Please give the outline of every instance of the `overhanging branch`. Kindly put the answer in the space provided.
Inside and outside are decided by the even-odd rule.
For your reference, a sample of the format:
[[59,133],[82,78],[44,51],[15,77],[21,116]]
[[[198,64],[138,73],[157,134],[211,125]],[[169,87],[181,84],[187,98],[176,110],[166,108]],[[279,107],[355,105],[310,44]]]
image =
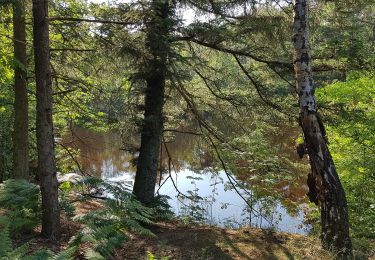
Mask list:
[[139,24],[139,22],[120,21],[115,21],[99,19],[78,18],[73,17],[51,17],[50,16],[49,21],[65,21],[84,22],[96,23],[109,24],[113,24],[126,25],[130,25]]

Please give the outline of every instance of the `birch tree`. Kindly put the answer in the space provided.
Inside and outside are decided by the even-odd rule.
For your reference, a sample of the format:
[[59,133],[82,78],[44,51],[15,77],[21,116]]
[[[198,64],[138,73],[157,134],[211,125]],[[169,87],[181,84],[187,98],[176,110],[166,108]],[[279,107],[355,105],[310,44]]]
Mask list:
[[294,57],[293,61],[296,80],[296,86],[299,97],[300,114],[299,121],[304,137],[304,144],[300,146],[300,156],[303,156],[304,152],[308,153],[311,171],[308,176],[308,181],[309,191],[308,196],[310,200],[320,206],[321,214],[322,243],[324,248],[337,253],[344,258],[350,257],[352,249],[351,241],[349,235],[349,226],[347,202],[345,192],[342,186],[329,150],[325,130],[320,116],[318,112],[314,93],[315,89],[312,74],[309,44],[308,19],[308,4],[307,0],[294,0],[293,42],[294,48]]

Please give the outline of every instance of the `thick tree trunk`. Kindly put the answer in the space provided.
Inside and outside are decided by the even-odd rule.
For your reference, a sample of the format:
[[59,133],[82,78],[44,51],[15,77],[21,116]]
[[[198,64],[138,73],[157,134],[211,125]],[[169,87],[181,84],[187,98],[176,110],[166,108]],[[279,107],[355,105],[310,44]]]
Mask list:
[[49,35],[48,12],[48,0],[33,0],[33,22],[34,44],[35,66],[37,109],[36,120],[36,128],[38,160],[38,171],[40,176],[42,200],[42,235],[52,240],[57,240],[60,236],[60,216],[58,198],[58,184],[56,176],[53,129],[52,112],[52,84],[49,63]]
[[167,56],[169,51],[168,34],[170,23],[169,18],[171,10],[168,0],[153,0],[150,20],[147,25],[147,32],[146,47],[150,53],[147,54],[149,58],[144,69],[144,76],[146,80],[145,106],[144,119],[141,136],[141,144],[139,156],[137,164],[137,169],[133,192],[137,199],[146,204],[151,202],[154,198],[154,194],[156,182],[159,157],[161,140],[163,131],[163,111],[165,82],[167,67],[166,68]]
[[27,60],[26,51],[25,11],[25,8],[23,0],[15,0],[13,4],[13,31],[14,57],[16,61],[14,72],[14,89],[15,93],[14,108],[15,116],[14,120],[13,145],[13,177],[15,178],[28,179],[29,175],[29,169],[28,162],[29,164],[28,143],[28,107],[27,84],[26,64]]
[[294,0],[294,21],[293,26],[294,34],[293,38],[294,48],[294,68],[296,76],[297,86],[297,91],[299,95],[300,113],[300,124],[303,130],[305,145],[309,158],[312,172],[309,174],[308,183],[310,190],[308,194],[311,201],[319,205],[321,210],[322,243],[324,248],[339,254],[342,257],[350,257],[352,250],[351,241],[349,235],[349,227],[347,203],[345,193],[340,181],[328,147],[324,128],[317,110],[314,92],[314,85],[311,71],[308,26],[307,12],[308,8],[306,0]]

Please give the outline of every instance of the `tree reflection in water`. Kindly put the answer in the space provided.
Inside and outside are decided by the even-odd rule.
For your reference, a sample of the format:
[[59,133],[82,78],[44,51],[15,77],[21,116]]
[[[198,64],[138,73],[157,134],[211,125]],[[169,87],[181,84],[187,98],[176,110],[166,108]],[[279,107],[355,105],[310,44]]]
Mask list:
[[[219,169],[219,165],[203,140],[200,136],[181,133],[173,133],[173,137],[166,137],[166,146],[171,157],[170,159],[164,146],[162,150],[161,163],[162,175],[159,182],[164,184],[157,189],[161,195],[168,195],[173,209],[183,220],[196,221],[218,226],[237,227],[248,225],[256,227],[269,228],[273,227],[282,231],[297,233],[306,233],[309,228],[304,222],[305,195],[306,191],[304,173],[298,172],[292,172],[293,180],[280,178],[269,184],[260,181],[252,175],[245,172],[234,177],[241,185],[238,189],[247,202],[240,197],[229,182],[224,171]],[[83,171],[91,175],[114,181],[126,181],[129,185],[133,183],[136,170],[134,162],[137,154],[125,151],[120,135],[114,132],[104,133],[98,133],[82,128],[75,127],[64,135],[62,143],[67,146],[79,150],[78,160]],[[293,141],[293,131],[281,132],[286,135],[282,138],[273,136],[281,147],[280,152],[291,156],[292,160],[296,160],[293,146],[287,144]],[[171,169],[171,175],[168,179],[168,164]]]

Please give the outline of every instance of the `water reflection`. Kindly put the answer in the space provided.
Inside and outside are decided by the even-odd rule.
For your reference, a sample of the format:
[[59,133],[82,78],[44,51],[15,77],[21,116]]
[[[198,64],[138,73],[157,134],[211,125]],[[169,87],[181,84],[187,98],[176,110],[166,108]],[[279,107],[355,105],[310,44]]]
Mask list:
[[[174,142],[170,142],[171,138],[166,138],[168,151],[172,157],[170,161],[165,149],[162,150],[162,159],[164,168],[168,168],[168,163],[173,166],[170,173],[166,170],[160,177],[160,182],[164,185],[156,188],[161,195],[167,195],[171,198],[169,202],[176,214],[183,217],[205,222],[209,224],[221,226],[237,227],[248,225],[259,227],[275,227],[281,231],[296,233],[307,233],[307,228],[303,223],[303,214],[305,189],[300,184],[298,189],[290,189],[291,185],[285,180],[274,185],[275,193],[287,194],[294,202],[299,202],[294,211],[287,208],[285,202],[283,204],[273,197],[265,195],[261,196],[249,188],[245,191],[240,190],[240,194],[248,201],[245,202],[229,182],[224,171],[213,171],[215,162],[213,156],[206,152],[205,145],[199,137],[178,133],[173,138]],[[132,185],[135,177],[134,155],[122,149],[123,145],[118,134],[114,133],[97,133],[81,128],[74,128],[63,137],[63,143],[80,151],[79,161],[84,172],[112,181],[122,181]],[[297,174],[294,181],[299,181]]]

